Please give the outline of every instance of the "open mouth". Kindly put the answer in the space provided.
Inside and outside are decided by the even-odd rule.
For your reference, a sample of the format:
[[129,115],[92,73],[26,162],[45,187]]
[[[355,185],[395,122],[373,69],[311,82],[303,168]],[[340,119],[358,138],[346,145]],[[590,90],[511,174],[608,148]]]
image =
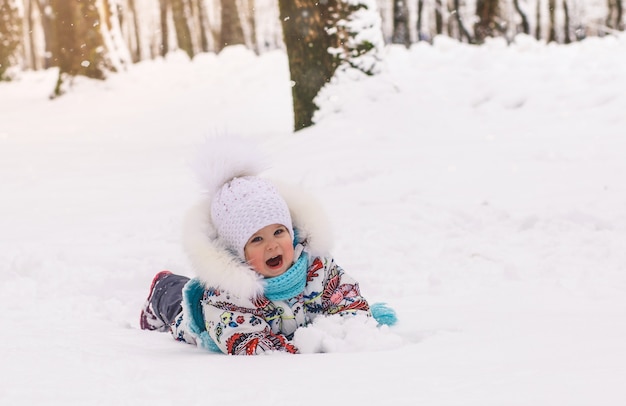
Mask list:
[[277,256],[273,257],[266,261],[266,265],[271,268],[279,268],[281,265],[282,267],[283,259],[282,255]]

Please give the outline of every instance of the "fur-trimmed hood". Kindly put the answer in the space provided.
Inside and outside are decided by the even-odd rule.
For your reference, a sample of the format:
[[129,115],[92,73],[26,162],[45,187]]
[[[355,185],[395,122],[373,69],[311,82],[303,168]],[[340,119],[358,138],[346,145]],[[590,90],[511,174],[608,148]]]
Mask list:
[[[264,289],[263,278],[231,252],[219,238],[211,216],[211,202],[219,189],[233,178],[247,176],[258,176],[269,167],[260,145],[252,140],[230,135],[222,135],[208,139],[206,145],[199,149],[197,159],[194,163],[195,172],[206,197],[189,210],[185,220],[183,236],[184,247],[197,276],[206,286],[222,289],[240,297],[254,297],[262,293]],[[300,188],[273,181],[289,208],[297,240],[305,246],[306,251],[314,255],[327,255],[332,243],[330,227],[321,207],[312,196]]]
[[[183,245],[198,279],[207,286],[222,289],[241,298],[251,298],[262,294],[264,289],[264,279],[248,265],[244,263],[221,242],[212,223],[210,214],[211,198],[205,198],[190,209],[185,217],[183,236]],[[274,182],[289,207],[298,243],[304,244],[306,252],[314,256],[327,256],[332,246],[332,233],[328,220],[319,204],[314,197],[300,188]]]

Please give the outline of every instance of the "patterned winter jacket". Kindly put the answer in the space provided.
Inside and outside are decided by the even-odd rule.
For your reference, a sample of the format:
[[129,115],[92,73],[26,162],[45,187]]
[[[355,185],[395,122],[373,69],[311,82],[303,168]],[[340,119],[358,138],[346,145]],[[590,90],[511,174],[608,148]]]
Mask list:
[[216,235],[209,216],[210,201],[206,200],[191,210],[187,218],[184,237],[186,251],[198,276],[188,283],[184,290],[183,311],[172,328],[172,333],[176,339],[228,354],[252,355],[270,351],[299,352],[291,341],[297,328],[306,326],[318,315],[344,315],[360,313],[370,315],[368,302],[361,296],[358,283],[342,270],[327,253],[330,246],[330,232],[324,217],[311,198],[298,191],[281,186],[280,190],[290,209],[298,246],[296,251],[307,258],[307,282],[303,292],[289,300],[271,301],[264,294],[265,279],[238,259],[224,247]]

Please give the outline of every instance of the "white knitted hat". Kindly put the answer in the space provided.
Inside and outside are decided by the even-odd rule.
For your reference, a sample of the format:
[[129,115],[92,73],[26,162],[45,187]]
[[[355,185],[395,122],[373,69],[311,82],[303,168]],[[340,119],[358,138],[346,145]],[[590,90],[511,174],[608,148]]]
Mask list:
[[293,240],[294,234],[289,209],[285,201],[280,195],[276,187],[268,180],[255,176],[245,176],[234,178],[227,182],[216,192],[211,205],[211,218],[220,239],[243,260],[245,260],[244,247],[250,237],[260,229],[272,224],[283,224],[288,230]]

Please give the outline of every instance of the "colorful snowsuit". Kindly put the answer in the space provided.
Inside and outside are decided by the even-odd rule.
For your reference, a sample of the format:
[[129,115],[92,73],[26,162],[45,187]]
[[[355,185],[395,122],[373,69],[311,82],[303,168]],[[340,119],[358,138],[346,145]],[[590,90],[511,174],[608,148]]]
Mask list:
[[[183,306],[185,310],[172,326],[172,333],[177,340],[198,344],[210,350],[218,349],[224,353],[250,355],[257,354],[267,351],[281,351],[296,353],[298,349],[289,342],[297,328],[306,326],[317,316],[322,314],[329,315],[335,314],[350,315],[358,313],[369,314],[368,302],[361,296],[358,284],[337,265],[331,257],[314,257],[303,251],[307,259],[307,285],[302,293],[288,300],[272,301],[264,296],[253,298],[242,298],[212,287],[206,288],[197,280],[190,281],[184,289],[185,302]],[[205,327],[210,341],[203,332]],[[198,309],[198,298],[201,305]]]
[[272,301],[264,295],[265,279],[230,252],[219,240],[210,219],[210,202],[207,198],[188,213],[184,235],[184,244],[197,276],[188,282],[183,290],[183,311],[170,328],[176,340],[197,344],[210,350],[231,354],[258,354],[267,351],[281,351],[296,353],[298,349],[290,342],[296,329],[308,325],[317,315],[350,315],[360,313],[370,315],[368,302],[360,295],[358,283],[343,271],[327,253],[330,246],[328,226],[318,207],[301,191],[279,187],[282,196],[288,204],[296,232],[296,243],[302,246],[307,262],[307,282],[303,292],[288,300]]

